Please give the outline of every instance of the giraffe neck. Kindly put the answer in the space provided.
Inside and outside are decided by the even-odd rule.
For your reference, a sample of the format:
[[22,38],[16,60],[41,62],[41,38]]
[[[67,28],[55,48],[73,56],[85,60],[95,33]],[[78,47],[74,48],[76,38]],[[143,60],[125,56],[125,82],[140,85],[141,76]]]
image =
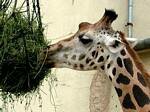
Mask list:
[[126,49],[123,49],[122,51],[115,56],[114,55],[110,56],[108,60],[105,63],[105,69],[104,71],[105,73],[109,78],[112,82],[115,88],[117,93],[124,112],[131,112],[134,110],[138,112],[150,112],[150,91],[143,77],[143,75],[142,73],[136,66],[133,59],[131,58]]

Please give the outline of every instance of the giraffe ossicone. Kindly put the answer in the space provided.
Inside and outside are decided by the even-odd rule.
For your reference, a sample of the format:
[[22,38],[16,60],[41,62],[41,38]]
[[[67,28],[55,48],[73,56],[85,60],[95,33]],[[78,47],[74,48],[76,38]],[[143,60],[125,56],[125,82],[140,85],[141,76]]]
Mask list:
[[111,10],[105,10],[103,17],[99,21],[94,24],[89,24],[91,23],[84,22],[79,25],[79,30],[71,37],[67,39],[62,40],[55,44],[49,46],[48,51],[46,62],[47,66],[51,67],[60,68],[71,68],[71,69],[84,71],[91,70],[97,70],[104,74],[108,76],[115,88],[117,93],[124,112],[129,112],[133,111],[142,112],[150,112],[150,85],[147,80],[150,79],[150,76],[144,68],[141,62],[133,49],[133,47],[136,45],[137,39],[125,38],[125,36],[122,32],[118,31],[114,31],[111,25],[112,23],[118,16],[115,11]]

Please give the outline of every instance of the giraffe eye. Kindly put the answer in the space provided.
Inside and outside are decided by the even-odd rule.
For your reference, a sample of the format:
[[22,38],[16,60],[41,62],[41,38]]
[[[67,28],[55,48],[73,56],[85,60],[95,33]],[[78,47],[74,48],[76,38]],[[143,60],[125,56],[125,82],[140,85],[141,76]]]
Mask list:
[[94,41],[87,36],[83,34],[78,36],[80,37],[79,38],[80,42],[84,43],[82,44],[87,44],[92,42]]

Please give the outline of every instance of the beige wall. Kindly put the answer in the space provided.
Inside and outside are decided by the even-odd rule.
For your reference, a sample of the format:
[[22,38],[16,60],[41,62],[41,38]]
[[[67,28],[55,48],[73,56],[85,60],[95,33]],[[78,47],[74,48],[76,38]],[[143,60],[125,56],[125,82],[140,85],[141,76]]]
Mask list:
[[149,31],[150,25],[150,9],[149,4],[150,6],[150,0],[144,0],[140,1],[138,0],[134,0],[134,7],[133,11],[134,15],[133,19],[134,23],[133,21],[134,26],[133,31],[134,37],[144,38],[146,37],[150,37],[150,29]]
[[[133,14],[134,12],[133,23],[134,24],[133,31],[133,36],[138,38],[139,39],[147,38],[149,37],[150,39],[150,9],[149,4],[150,6],[150,0],[145,0],[141,1],[137,0],[134,0],[134,7]],[[143,61],[145,65],[149,72],[150,70],[150,51],[146,52],[143,52],[139,53],[141,58]]]
[[[105,8],[111,9],[115,9],[119,16],[117,20],[113,23],[113,27],[117,30],[124,31],[126,34],[127,28],[124,26],[127,22],[127,0],[45,0],[41,0],[41,4],[43,20],[46,29],[45,32],[46,37],[53,42],[58,41],[62,37],[68,34],[76,32],[78,28],[78,23],[85,21],[93,23],[99,20],[103,14]],[[57,110],[56,112],[89,112],[89,102],[90,86],[93,75],[96,71],[86,72],[76,71],[68,69],[59,69],[53,70],[57,75],[58,81],[52,86],[56,88],[53,89],[53,93]],[[150,36],[150,14],[149,16],[150,8],[150,0],[134,0],[134,27],[133,29],[134,37],[138,37],[142,38]],[[55,107],[51,104],[52,98],[49,94],[49,87],[46,81],[41,89],[45,93],[41,92],[43,100],[43,112],[55,112]],[[120,112],[120,106],[115,111],[113,107],[117,104],[118,106],[118,100],[113,89],[112,88],[111,96],[112,96],[110,108],[109,107],[110,112]],[[146,55],[141,54],[141,58],[142,57],[146,65],[150,68],[150,62],[149,60],[150,54],[146,52]],[[33,100],[32,105],[33,112],[37,112],[41,110],[36,106],[39,104],[35,104]],[[20,104],[16,104],[16,111],[19,112],[21,111],[24,112],[24,110]],[[74,1],[74,5],[73,2]]]

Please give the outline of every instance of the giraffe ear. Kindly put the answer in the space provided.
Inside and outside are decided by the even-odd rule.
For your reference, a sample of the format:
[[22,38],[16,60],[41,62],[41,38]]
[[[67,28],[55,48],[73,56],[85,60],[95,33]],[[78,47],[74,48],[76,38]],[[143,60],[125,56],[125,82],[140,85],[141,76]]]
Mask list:
[[126,39],[130,44],[133,49],[137,44],[138,42],[139,41],[135,38],[126,38]]
[[108,48],[110,52],[115,53],[119,52],[120,51],[124,48],[124,44],[119,40],[116,38],[109,38],[104,41],[104,42],[107,48]]

